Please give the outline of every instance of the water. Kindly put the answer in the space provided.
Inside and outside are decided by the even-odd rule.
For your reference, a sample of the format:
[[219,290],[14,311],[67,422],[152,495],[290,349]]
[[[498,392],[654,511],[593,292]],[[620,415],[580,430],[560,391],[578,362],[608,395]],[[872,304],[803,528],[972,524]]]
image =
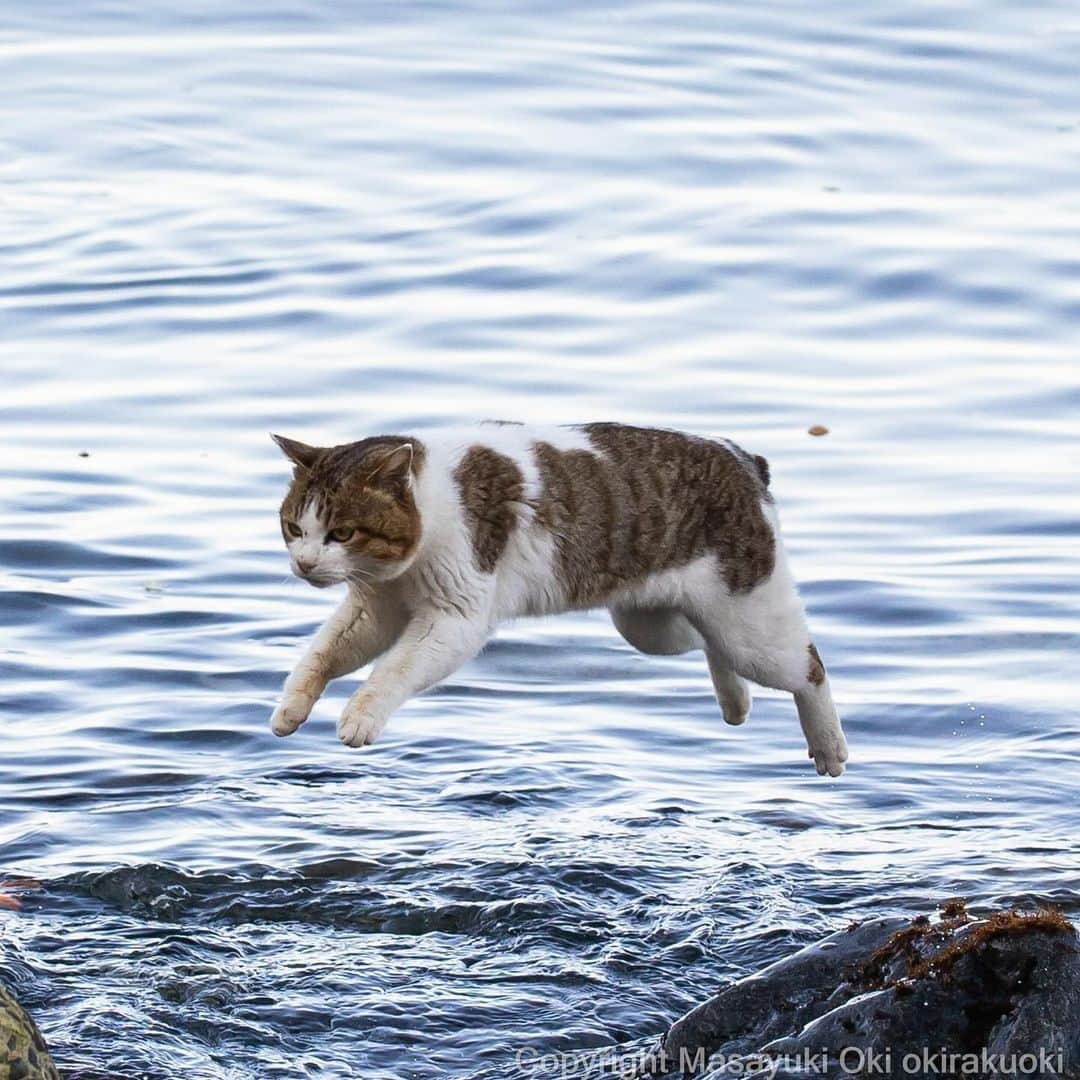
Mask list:
[[[717,986],[867,912],[912,912],[953,894],[984,904],[1050,900],[1077,914],[1076,707],[1080,242],[1080,21],[1072,4],[647,3],[535,5],[403,4],[133,4],[93,0],[78,13],[51,1],[3,10],[0,550],[2,871],[41,882],[3,922],[2,972],[33,1010],[71,1078],[497,1077],[533,1075],[536,1053],[641,1045]],[[473,416],[549,421],[623,419],[726,435],[769,457],[792,557],[853,747],[848,775],[829,783],[809,767],[790,698],[761,691],[745,729],[721,724],[701,657],[642,658],[597,613],[519,624],[438,690],[406,706],[371,752],[346,752],[332,726],[354,679],[336,684],[301,734],[278,741],[266,723],[283,674],[334,598],[289,580],[275,513],[288,471],[266,432],[328,442]]]

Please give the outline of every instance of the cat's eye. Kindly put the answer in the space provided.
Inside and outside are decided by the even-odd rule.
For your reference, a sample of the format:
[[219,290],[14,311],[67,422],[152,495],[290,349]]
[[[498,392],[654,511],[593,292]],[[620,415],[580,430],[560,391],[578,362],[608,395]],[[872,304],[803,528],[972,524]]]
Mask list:
[[296,522],[288,521],[285,525],[286,530],[289,535],[294,538],[299,538],[302,534],[302,530]]
[[352,539],[356,532],[356,529],[351,527],[337,527],[328,533],[329,540],[339,543],[344,543]]

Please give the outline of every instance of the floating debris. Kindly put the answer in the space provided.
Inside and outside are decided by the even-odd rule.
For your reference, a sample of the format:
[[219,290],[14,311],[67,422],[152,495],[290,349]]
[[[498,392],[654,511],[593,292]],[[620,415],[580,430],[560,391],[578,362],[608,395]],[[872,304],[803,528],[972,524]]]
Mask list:
[[18,890],[29,889],[36,889],[41,887],[41,883],[31,878],[13,878],[0,881],[0,907],[16,911],[21,910],[22,906],[21,900],[13,893]]
[[808,428],[808,433],[812,436],[820,437],[829,433],[829,428],[820,424],[814,424]]

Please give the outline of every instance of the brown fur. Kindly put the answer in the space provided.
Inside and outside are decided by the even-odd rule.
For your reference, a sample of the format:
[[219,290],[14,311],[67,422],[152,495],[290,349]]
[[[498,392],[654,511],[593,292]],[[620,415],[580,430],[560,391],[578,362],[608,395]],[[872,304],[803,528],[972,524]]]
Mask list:
[[760,480],[766,489],[770,482],[770,471],[767,459],[760,455],[754,455],[753,458],[754,465]]
[[824,682],[826,674],[825,668],[814,643],[809,643],[808,648],[810,656],[807,678],[812,685],[819,686]]
[[598,423],[582,427],[596,451],[558,449],[543,441],[533,447],[543,486],[536,517],[556,536],[560,575],[571,604],[593,604],[619,586],[639,581],[652,573],[684,564],[712,550],[718,556],[727,586],[734,592],[749,590],[773,572],[776,540],[760,505],[766,494],[767,464],[727,445],[671,431]]
[[309,467],[298,464],[281,508],[282,533],[287,542],[286,522],[299,520],[310,502],[315,501],[321,518],[329,530],[340,527],[352,527],[359,531],[346,545],[347,549],[375,559],[401,560],[412,554],[420,540],[421,521],[407,480],[408,469],[384,467],[389,455],[404,444],[412,445],[411,471],[417,475],[424,464],[424,447],[416,438],[401,436],[379,436],[319,451],[315,456],[304,455]]
[[481,571],[488,573],[493,571],[518,520],[517,509],[523,498],[524,478],[513,460],[487,447],[475,445],[466,452],[454,473],[454,478],[459,487],[472,541],[474,560]]

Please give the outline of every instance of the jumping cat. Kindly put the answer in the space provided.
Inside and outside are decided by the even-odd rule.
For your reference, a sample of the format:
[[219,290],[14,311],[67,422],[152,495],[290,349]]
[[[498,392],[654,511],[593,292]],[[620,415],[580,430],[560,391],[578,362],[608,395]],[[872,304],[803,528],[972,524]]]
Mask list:
[[347,583],[348,593],[288,678],[271,724],[276,735],[290,735],[304,722],[329,681],[377,661],[366,683],[352,695],[337,725],[338,736],[348,747],[372,744],[399,705],[448,676],[481,650],[499,623],[516,617],[606,607],[622,637],[643,653],[668,655],[703,649],[725,722],[742,725],[751,709],[747,680],[791,692],[817,773],[840,776],[848,753],[823,664],[808,632],[803,608],[784,556],[765,458],[749,455],[731,442],[611,423],[541,429],[506,423],[485,423],[469,431],[427,436],[379,436],[325,449],[272,435],[296,469],[279,515],[294,574],[318,588]]

